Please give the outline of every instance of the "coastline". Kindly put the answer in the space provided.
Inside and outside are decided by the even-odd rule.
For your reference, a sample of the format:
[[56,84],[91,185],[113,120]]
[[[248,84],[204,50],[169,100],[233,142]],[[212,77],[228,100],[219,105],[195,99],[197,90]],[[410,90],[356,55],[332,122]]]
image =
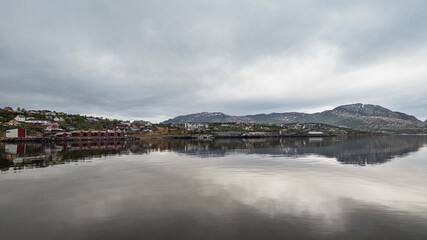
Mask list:
[[[264,138],[291,138],[295,137],[302,138],[317,138],[334,137],[339,135],[335,134],[301,134],[281,135],[277,134],[265,135],[251,135],[229,136],[222,136],[207,134],[192,134],[190,135],[166,135],[138,136],[110,137],[41,137],[13,138],[0,138],[0,142],[11,143],[42,143],[65,142],[82,142],[117,141],[127,141],[150,140],[162,140],[181,139],[202,140],[221,139],[236,138],[234,139]],[[388,135],[383,133],[377,133],[373,134],[340,134],[339,136],[369,136]]]

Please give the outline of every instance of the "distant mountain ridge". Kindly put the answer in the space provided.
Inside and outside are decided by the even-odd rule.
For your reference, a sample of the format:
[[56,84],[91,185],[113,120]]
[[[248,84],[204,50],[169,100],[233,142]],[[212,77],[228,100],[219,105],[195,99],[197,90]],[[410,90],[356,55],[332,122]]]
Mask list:
[[162,123],[169,123],[182,124],[187,122],[191,123],[204,122],[204,123],[213,122],[219,123],[224,122],[239,122],[243,123],[274,124],[298,122],[304,122],[321,123],[358,129],[374,129],[372,130],[387,129],[418,128],[427,127],[427,124],[419,120],[415,117],[404,113],[393,111],[378,105],[357,103],[353,104],[339,106],[333,109],[311,114],[296,112],[278,113],[262,114],[239,116],[232,116],[219,112],[212,112],[214,113],[205,112],[179,116],[165,121]]

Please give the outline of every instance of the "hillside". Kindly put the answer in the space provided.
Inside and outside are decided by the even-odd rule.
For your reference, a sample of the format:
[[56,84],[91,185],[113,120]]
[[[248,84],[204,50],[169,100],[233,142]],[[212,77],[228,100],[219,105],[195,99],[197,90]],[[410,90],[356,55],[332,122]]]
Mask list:
[[258,114],[254,115],[238,116],[231,116],[221,113],[208,113],[206,112],[180,116],[168,120],[162,123],[171,123],[182,124],[186,122],[236,122],[260,124],[274,124],[300,122],[322,123],[336,126],[340,126],[358,129],[380,130],[387,129],[410,129],[427,128],[427,125],[413,116],[408,115],[404,113],[392,111],[381,106],[368,104],[356,103],[358,104],[342,105],[330,110],[311,114],[295,112],[283,113]]

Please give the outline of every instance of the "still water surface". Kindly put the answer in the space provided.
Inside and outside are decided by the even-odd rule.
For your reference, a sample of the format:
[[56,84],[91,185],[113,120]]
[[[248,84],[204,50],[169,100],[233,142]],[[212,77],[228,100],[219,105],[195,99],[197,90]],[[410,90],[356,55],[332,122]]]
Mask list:
[[60,145],[24,145],[0,144],[0,225],[1,239],[360,239],[427,239],[427,136],[391,136],[387,137],[343,138],[230,139],[203,142],[178,140],[170,141],[163,140],[132,142],[71,143]]

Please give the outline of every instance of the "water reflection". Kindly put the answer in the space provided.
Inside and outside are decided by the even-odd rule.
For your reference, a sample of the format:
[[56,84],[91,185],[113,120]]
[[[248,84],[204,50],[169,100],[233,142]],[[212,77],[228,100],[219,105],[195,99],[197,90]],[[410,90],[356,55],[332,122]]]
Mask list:
[[[355,239],[427,239],[427,172],[425,136],[391,136],[370,138],[283,139],[253,140],[226,139],[205,142],[189,141],[159,141],[84,143],[73,143],[62,145],[34,145],[1,147],[5,173],[0,175],[0,211],[3,217],[0,221],[0,230],[4,239]],[[19,172],[22,174],[9,174],[8,168],[40,167],[76,161],[100,156],[99,160]],[[350,167],[341,163],[356,164],[376,164],[375,167]]]
[[344,164],[366,165],[384,163],[397,156],[401,156],[416,151],[427,143],[427,136],[383,136],[379,137],[366,137],[350,138],[346,137],[320,138],[293,138],[271,139],[223,139],[207,141],[177,140],[150,140],[130,142],[117,141],[113,142],[81,142],[54,144],[0,144],[0,169],[5,172],[11,168],[16,170],[25,168],[44,167],[59,164],[67,163],[89,158],[121,154],[145,154],[160,151],[172,151],[182,154],[201,157],[222,157],[234,153],[257,154],[264,154],[276,156],[295,157],[313,154],[333,158]]

